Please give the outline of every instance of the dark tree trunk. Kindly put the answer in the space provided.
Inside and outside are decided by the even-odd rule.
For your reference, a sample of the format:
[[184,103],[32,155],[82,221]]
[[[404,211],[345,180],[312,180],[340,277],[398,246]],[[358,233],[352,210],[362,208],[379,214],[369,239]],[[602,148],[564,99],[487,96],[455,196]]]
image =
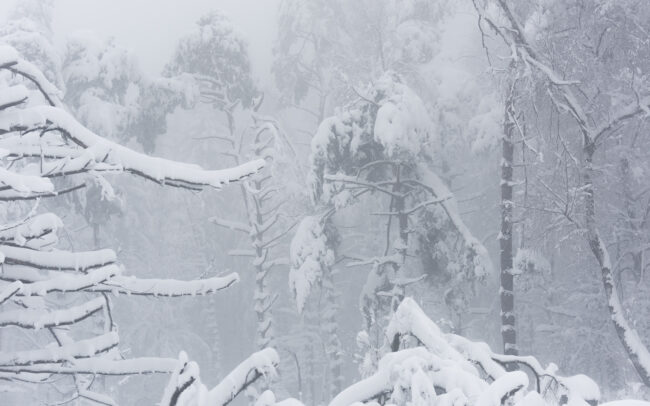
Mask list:
[[[511,355],[518,355],[518,350],[516,344],[516,338],[514,304],[513,261],[513,237],[512,233],[513,195],[513,187],[514,133],[515,129],[514,116],[514,104],[512,90],[505,105],[504,132],[502,142],[501,181],[501,225],[499,241],[500,245],[500,294],[501,316],[501,330],[504,354]],[[515,368],[511,364],[510,368]]]

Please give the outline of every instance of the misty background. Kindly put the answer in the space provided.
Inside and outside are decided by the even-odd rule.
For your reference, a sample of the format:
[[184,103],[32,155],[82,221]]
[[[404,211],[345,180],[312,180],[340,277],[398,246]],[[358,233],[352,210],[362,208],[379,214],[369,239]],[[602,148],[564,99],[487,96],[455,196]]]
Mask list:
[[[228,168],[262,157],[268,163],[260,173],[220,190],[176,187],[108,173],[87,188],[39,202],[38,210],[56,212],[63,221],[57,247],[71,251],[112,249],[128,274],[140,278],[205,279],[237,272],[241,281],[215,294],[171,298],[120,294],[110,298],[123,357],[177,357],[182,350],[200,365],[201,382],[213,387],[252,352],[273,346],[279,354],[279,375],[268,383],[252,385],[235,403],[254,403],[264,389],[272,389],[278,401],[292,396],[307,405],[325,405],[344,388],[375,373],[387,348],[386,329],[401,300],[411,296],[441,331],[487,343],[496,354],[535,356],[551,376],[585,374],[599,385],[603,400],[626,398],[650,399],[645,354],[650,343],[650,283],[647,276],[650,146],[647,106],[650,89],[650,7],[643,3],[528,1],[512,5],[528,44],[491,29],[490,19],[512,27],[491,2],[267,0],[175,1],[4,0],[0,2],[1,42],[11,44],[63,90],[63,105],[79,122],[101,136],[139,152],[214,169]],[[89,385],[124,405],[157,404],[169,376],[156,375],[104,377]],[[71,404],[91,404],[74,397],[75,389],[64,379],[8,395],[9,404],[53,404],[72,397]],[[15,351],[52,341],[40,336],[28,339],[0,332],[0,348]],[[25,215],[32,206],[11,201],[2,212],[5,219]],[[576,111],[564,88],[574,88],[589,124]],[[584,145],[588,128],[601,129],[591,153]],[[80,331],[100,331],[102,322],[84,321]],[[609,250],[610,264],[598,255],[594,243]],[[596,188],[596,210],[589,211],[589,192]],[[620,329],[637,334],[631,346]],[[63,292],[54,299],[73,304]],[[561,73],[559,80],[540,61]],[[215,29],[208,34],[198,28],[202,24]]]

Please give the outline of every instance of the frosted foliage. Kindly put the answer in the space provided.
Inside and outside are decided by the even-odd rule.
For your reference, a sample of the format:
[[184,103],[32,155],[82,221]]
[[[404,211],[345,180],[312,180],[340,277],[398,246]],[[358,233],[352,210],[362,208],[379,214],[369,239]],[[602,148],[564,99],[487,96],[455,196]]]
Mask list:
[[[309,177],[316,196],[320,196],[324,176],[337,173],[352,174],[357,169],[365,164],[381,157],[406,160],[416,157],[427,157],[434,153],[433,146],[435,142],[435,130],[422,100],[394,73],[387,73],[375,84],[366,89],[364,98],[353,104],[345,111],[338,115],[324,120],[319,127],[311,142],[311,162],[312,172]],[[324,190],[326,198],[335,195]]]
[[171,61],[166,68],[166,72],[173,75],[185,72],[202,76],[208,79],[210,90],[222,94],[221,107],[233,103],[240,102],[245,106],[249,106],[255,93],[255,89],[250,70],[250,65],[247,46],[241,35],[233,26],[228,17],[221,13],[215,11],[205,15],[198,20],[192,32],[180,40]]
[[426,147],[435,142],[434,136],[435,132],[427,111],[421,99],[409,88],[400,81],[399,76],[385,75],[378,81],[373,90],[375,100],[379,100],[373,131],[374,139],[385,147],[385,152],[389,157],[408,156],[416,156],[422,153],[427,154]]
[[331,233],[317,216],[308,216],[301,221],[291,242],[290,250],[291,266],[289,276],[289,286],[294,295],[299,312],[301,312],[312,289],[321,280],[323,273],[334,264],[335,255]]
[[64,77],[65,81],[74,87],[67,92],[75,94],[78,87],[90,86],[92,84],[108,90],[126,88],[130,82],[138,81],[142,75],[134,58],[128,51],[117,46],[114,39],[103,40],[85,32],[79,32],[69,37],[66,43]]
[[0,30],[0,43],[6,44],[15,48],[25,57],[33,63],[42,71],[46,78],[57,86],[63,88],[64,83],[61,73],[62,60],[53,41],[52,22],[54,9],[52,0],[25,0],[16,3],[8,21],[4,22]]
[[166,116],[177,107],[191,107],[198,98],[198,87],[193,79],[187,74],[180,74],[171,78],[150,78],[142,72],[132,53],[116,45],[113,39],[102,40],[87,33],[76,33],[67,40],[63,68],[63,75],[67,85],[65,101],[73,107],[78,118],[91,129],[113,139],[125,142],[132,138],[136,138],[147,152],[153,150],[157,137],[166,131]]

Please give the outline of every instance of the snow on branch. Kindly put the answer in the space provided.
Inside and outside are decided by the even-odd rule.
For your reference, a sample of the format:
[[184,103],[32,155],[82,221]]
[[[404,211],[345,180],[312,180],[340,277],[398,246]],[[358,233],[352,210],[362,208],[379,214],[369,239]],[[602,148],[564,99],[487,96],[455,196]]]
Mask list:
[[198,365],[194,362],[188,362],[186,354],[181,352],[179,365],[174,372],[166,389],[160,404],[166,406],[224,406],[228,404],[240,393],[259,378],[264,376],[268,377],[275,375],[279,360],[277,352],[270,347],[253,354],[234,369],[217,385],[209,391],[200,381]]
[[74,359],[64,365],[56,364],[39,364],[23,366],[0,366],[0,372],[15,374],[62,374],[71,375],[84,374],[107,375],[129,375],[163,373],[166,374],[173,372],[178,366],[178,360],[172,358],[144,357],[121,360],[113,360],[108,358],[96,357],[90,358]]
[[[512,399],[512,404],[522,406],[532,404],[543,406],[551,403],[546,403],[545,397],[557,399],[565,395],[570,404],[586,404],[585,402],[597,402],[600,398],[600,391],[594,381],[583,375],[562,377],[555,374],[556,367],[552,364],[544,369],[534,357],[509,356],[493,353],[485,343],[473,342],[458,335],[442,332],[434,322],[430,320],[412,299],[405,298],[393,316],[386,331],[387,342],[396,355],[408,350],[399,350],[401,346],[407,342],[409,337],[413,337],[421,347],[416,347],[421,351],[426,349],[426,356],[418,352],[419,366],[429,357],[436,363],[427,368],[423,368],[431,385],[448,395],[454,394],[468,400],[464,404],[473,404],[481,406],[497,406],[505,404],[506,400]],[[528,376],[522,371],[507,372],[504,366],[508,363],[516,363],[522,366],[528,367],[537,381],[533,388],[539,393],[533,395],[525,393],[529,390]],[[411,391],[415,397],[415,382],[411,380]],[[553,389],[553,393],[546,392]]]
[[0,291],[0,305],[7,301],[8,300],[13,296],[16,294],[21,291],[23,285],[21,281],[15,281],[10,284],[2,288],[4,289]]
[[[26,100],[28,93],[25,87],[16,86],[3,93],[2,105],[7,107],[0,109],[0,133],[5,134],[17,132],[24,134],[38,129],[40,136],[34,137],[34,144],[30,147],[23,142],[15,146],[19,151],[12,151],[13,147],[12,142],[4,142],[2,146],[6,151],[5,155],[12,155],[22,156],[26,153],[31,156],[43,156],[43,151],[53,147],[56,152],[49,155],[60,157],[51,161],[40,161],[40,174],[22,174],[11,172],[3,168],[0,172],[0,183],[23,194],[50,194],[54,192],[53,186],[47,177],[59,176],[92,171],[124,171],[140,176],[158,183],[193,189],[200,189],[207,186],[219,189],[226,184],[239,180],[259,171],[264,165],[264,160],[258,159],[230,168],[218,170],[206,170],[198,166],[150,156],[137,152],[101,137],[86,128],[64,110],[58,90],[46,80],[42,73],[31,64],[21,59],[14,49],[2,45],[0,49],[0,69],[8,70],[25,78],[34,84],[50,106],[33,106],[22,109],[8,108],[14,107]],[[59,140],[41,136],[51,132],[60,134]],[[73,149],[66,149],[70,141],[78,152],[72,153]]]
[[279,357],[276,351],[270,347],[253,354],[234,369],[215,387],[207,393],[207,405],[219,406],[228,404],[242,391],[260,377],[265,376],[269,377],[274,375],[279,362]]
[[413,402],[419,400],[423,403],[412,403],[416,404],[432,404],[436,397],[435,388],[429,381],[428,372],[439,368],[441,360],[430,353],[424,348],[411,348],[387,354],[380,360],[375,374],[350,386],[337,395],[329,404],[329,406],[348,406],[360,402],[366,402],[379,399],[383,395],[388,394],[393,402],[399,404],[401,399],[397,398],[412,387],[417,387],[418,391],[412,390]]
[[[63,225],[60,218],[50,213],[38,214],[34,208],[26,218],[0,227],[0,261],[2,268],[0,279],[0,327],[13,326],[29,330],[47,329],[57,342],[40,347],[37,333],[22,332],[39,348],[28,350],[12,345],[0,352],[0,379],[13,382],[42,383],[50,379],[49,375],[74,375],[76,397],[107,404],[115,404],[108,397],[93,392],[89,384],[77,375],[120,375],[170,373],[178,369],[179,360],[166,358],[149,358],[119,359],[119,352],[112,350],[120,343],[114,326],[107,293],[167,297],[204,295],[230,287],[240,279],[236,273],[198,280],[145,279],[123,276],[114,251],[109,249],[75,252],[53,249],[58,240],[57,232]],[[265,160],[257,159],[227,169],[205,170],[199,166],[150,156],[135,151],[100,136],[80,124],[63,106],[60,93],[35,66],[21,59],[13,48],[0,46],[0,70],[23,79],[23,84],[0,87],[0,201],[28,200],[61,195],[85,187],[84,174],[98,176],[101,172],[128,173],[165,185],[197,190],[209,187],[217,189],[256,173],[264,166]],[[239,383],[243,389],[259,376],[269,373],[277,364],[277,353],[262,352],[255,355],[237,369],[219,387],[205,393],[227,402],[238,393],[229,385]],[[79,329],[57,327],[74,325],[102,311],[105,334],[91,338],[79,337]],[[85,292],[81,296],[67,295],[75,305],[61,305],[58,295],[45,296],[54,292]],[[53,180],[78,174],[81,179],[63,183]],[[160,83],[163,88],[174,83]]]
[[0,115],[0,132],[13,132],[21,129],[40,128],[44,130],[59,132],[83,149],[83,153],[73,159],[53,161],[44,167],[43,176],[78,173],[95,169],[100,170],[126,171],[161,184],[190,188],[199,188],[210,186],[219,189],[226,184],[239,180],[259,171],[264,165],[264,161],[260,159],[254,160],[235,167],[219,170],[205,170],[198,166],[150,156],[137,152],[96,135],[78,122],[68,113],[61,109],[49,106],[38,106],[22,110],[18,113],[14,112]]
[[24,221],[17,224],[2,228],[0,231],[0,243],[5,243],[37,249],[41,248],[44,237],[49,234],[54,232],[63,226],[61,219],[53,213],[46,213],[44,214],[36,215]]
[[39,194],[48,194],[54,192],[54,186],[49,179],[38,176],[21,174],[6,170],[5,168],[0,168],[0,184],[15,191],[24,196],[32,193]]
[[0,313],[0,327],[11,326],[17,326],[30,329],[37,329],[74,324],[92,315],[102,309],[105,305],[105,301],[103,297],[98,297],[80,305],[65,309],[49,311],[40,309],[29,309],[11,310]]
[[473,262],[475,276],[480,278],[492,273],[493,267],[487,250],[484,246],[471,232],[461,218],[455,199],[452,193],[440,178],[424,164],[418,165],[418,172],[422,178],[419,185],[424,187],[441,201],[439,203],[449,219],[463,239],[465,243],[467,258]]
[[26,351],[8,352],[0,352],[0,366],[24,366],[36,364],[54,363],[58,363],[70,360],[74,358],[88,358],[110,350],[118,345],[119,339],[116,332],[110,332],[103,335],[58,346],[51,346],[46,348]]
[[20,104],[26,101],[28,97],[28,91],[26,87],[22,85],[12,86],[5,88],[0,96],[0,111]]
[[13,73],[23,77],[35,85],[47,102],[52,106],[63,107],[61,100],[61,92],[52,84],[48,81],[40,70],[33,64],[22,59],[14,48],[4,45],[0,47],[0,69],[7,69]]
[[296,301],[299,313],[302,311],[312,288],[322,277],[324,270],[332,266],[335,260],[335,254],[334,250],[335,240],[331,227],[327,226],[319,216],[306,216],[299,224],[290,246],[291,267],[289,274],[289,285]]
[[239,281],[239,277],[237,273],[231,273],[227,275],[203,279],[191,280],[187,281],[171,279],[142,279],[129,276],[117,276],[99,285],[92,287],[88,290],[98,292],[112,292],[118,294],[170,297],[204,295],[212,293],[228,288]]
[[0,279],[16,283],[22,282],[20,289],[12,294],[8,286],[0,295],[0,299],[8,299],[12,296],[28,296],[37,295],[41,296],[51,292],[71,292],[82,291],[89,292],[161,297],[174,297],[204,295],[210,294],[228,288],[239,281],[239,275],[233,272],[226,275],[202,279],[188,280],[145,278],[122,275],[120,266],[114,264],[109,264],[80,274],[59,272],[56,270],[46,271],[29,267],[17,266],[6,267]]
[[26,248],[4,245],[0,245],[0,251],[4,256],[4,263],[10,265],[22,265],[39,269],[62,270],[67,270],[84,272],[92,269],[115,263],[116,259],[114,251],[109,249],[81,252],[73,252],[53,250],[54,251],[39,251]]
[[[626,121],[643,115],[647,115],[650,110],[650,95],[642,98],[637,97],[635,102],[631,103],[623,108],[606,122],[596,126],[592,125],[593,120],[586,113],[571,87],[580,83],[576,81],[569,81],[561,79],[562,75],[555,71],[534,48],[526,37],[525,32],[510,6],[505,0],[497,0],[498,8],[501,12],[500,16],[492,15],[487,9],[494,11],[494,8],[482,9],[475,4],[477,11],[481,17],[513,50],[513,56],[519,55],[527,64],[536,68],[548,81],[563,99],[562,103],[552,97],[553,102],[571,115],[576,121],[587,143],[594,143],[601,137],[615,129]],[[508,26],[499,22],[507,22]]]
[[99,268],[90,270],[85,274],[62,273],[59,275],[48,279],[23,285],[17,296],[28,296],[37,295],[42,296],[51,292],[72,292],[85,290],[107,281],[120,274],[122,270],[116,265],[113,264]]

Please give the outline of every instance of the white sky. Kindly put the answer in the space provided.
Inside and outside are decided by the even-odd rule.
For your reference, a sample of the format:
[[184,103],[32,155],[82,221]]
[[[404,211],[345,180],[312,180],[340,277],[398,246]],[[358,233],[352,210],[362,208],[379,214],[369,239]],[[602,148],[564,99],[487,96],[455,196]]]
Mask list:
[[[170,57],[178,39],[189,31],[198,18],[207,11],[215,9],[225,12],[248,42],[255,76],[264,84],[269,83],[272,47],[275,37],[276,12],[279,0],[54,0],[55,7],[54,28],[58,40],[75,31],[92,31],[101,36],[114,36],[118,44],[133,51],[137,56],[142,67],[147,73],[157,74]],[[18,0],[0,0],[0,17],[4,21],[8,13]]]

